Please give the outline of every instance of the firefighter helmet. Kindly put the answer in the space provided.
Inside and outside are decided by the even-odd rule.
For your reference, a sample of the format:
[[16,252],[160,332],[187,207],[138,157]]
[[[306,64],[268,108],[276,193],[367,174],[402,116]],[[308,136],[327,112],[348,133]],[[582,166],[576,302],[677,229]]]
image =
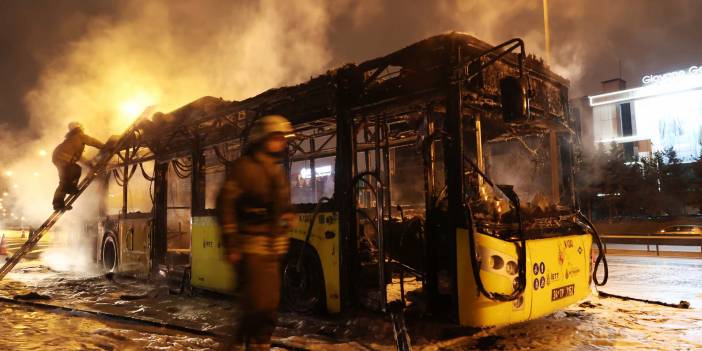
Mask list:
[[76,121],[73,121],[68,124],[68,130],[71,131],[78,128],[81,129],[83,129],[83,127],[81,123]]
[[279,115],[267,115],[256,120],[251,128],[248,139],[250,143],[258,143],[270,135],[276,133],[280,133],[286,136],[291,135],[293,131],[291,123],[284,117]]

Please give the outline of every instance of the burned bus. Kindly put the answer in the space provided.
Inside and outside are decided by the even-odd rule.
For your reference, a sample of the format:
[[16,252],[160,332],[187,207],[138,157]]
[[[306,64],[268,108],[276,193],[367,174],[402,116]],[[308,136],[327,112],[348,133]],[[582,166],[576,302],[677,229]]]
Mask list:
[[115,161],[104,182],[106,200],[99,226],[98,259],[107,271],[182,274],[183,280],[194,288],[228,294],[235,289],[235,273],[223,257],[215,213],[215,201],[227,167],[246,145],[248,129],[256,118],[271,114],[285,115],[296,129],[284,165],[290,181],[292,203],[300,221],[290,230],[291,247],[283,269],[283,302],[295,311],[339,313],[362,307],[385,311],[390,300],[399,298],[403,303],[421,300],[432,315],[444,316],[464,326],[495,326],[537,318],[587,297],[591,291],[593,228],[579,211],[574,190],[575,133],[567,105],[567,81],[548,70],[539,60],[525,54],[523,41],[515,39],[494,47],[462,33],[448,33],[423,40],[386,56],[332,70],[299,85],[269,90],[240,102],[204,97],[169,113],[157,113],[145,120]]

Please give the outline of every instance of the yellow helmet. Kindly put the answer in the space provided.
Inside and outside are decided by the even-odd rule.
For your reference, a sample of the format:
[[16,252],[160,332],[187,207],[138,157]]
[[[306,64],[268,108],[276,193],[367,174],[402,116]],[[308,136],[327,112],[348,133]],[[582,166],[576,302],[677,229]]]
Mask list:
[[278,115],[269,115],[260,118],[255,121],[250,131],[248,141],[251,143],[256,143],[261,141],[270,135],[276,133],[280,133],[286,136],[292,135],[293,131],[292,125],[285,117]]
[[81,123],[76,121],[73,121],[68,124],[68,128],[69,132],[75,129],[80,128],[78,129],[83,129],[83,127]]

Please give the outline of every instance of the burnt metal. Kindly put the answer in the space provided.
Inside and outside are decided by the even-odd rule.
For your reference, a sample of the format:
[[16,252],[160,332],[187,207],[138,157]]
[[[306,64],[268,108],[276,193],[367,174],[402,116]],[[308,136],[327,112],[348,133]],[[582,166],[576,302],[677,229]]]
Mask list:
[[154,198],[153,213],[154,221],[153,230],[150,237],[150,261],[151,265],[150,270],[152,273],[156,273],[160,264],[165,264],[167,251],[167,188],[168,190],[167,178],[169,163],[156,163],[154,166],[154,175],[155,179],[154,188]]
[[358,305],[358,274],[360,263],[355,249],[357,238],[355,214],[356,210],[354,193],[348,185],[351,184],[355,171],[354,162],[356,151],[354,145],[354,127],[348,111],[350,91],[349,76],[352,72],[339,71],[336,77],[336,99],[335,108],[337,136],[335,175],[335,198],[337,209],[339,213],[339,231],[346,234],[340,236],[340,279],[342,308],[345,310]]
[[[463,156],[463,145],[462,90],[461,80],[463,76],[461,70],[454,70],[453,74],[455,79],[446,84],[446,115],[445,120],[446,134],[443,139],[445,154],[445,175],[447,192],[449,220],[448,227],[450,247],[455,248],[455,233],[458,228],[466,228],[463,220],[465,213],[463,195],[464,197],[463,181],[464,177]],[[457,317],[457,287],[455,269],[456,254],[455,250],[450,250],[447,254],[449,258],[449,270],[451,274],[452,306],[454,306],[453,312]],[[451,64],[455,65],[462,60],[462,53],[460,48],[456,48],[454,56],[449,58]]]
[[[438,298],[437,278],[438,270],[447,267],[452,270],[452,299],[456,307],[455,250],[448,250],[449,257],[436,257],[440,246],[438,234],[448,232],[449,243],[455,247],[455,229],[465,227],[463,201],[464,192],[463,139],[473,138],[463,125],[463,119],[479,114],[486,141],[516,137],[525,133],[542,134],[553,128],[568,132],[571,121],[563,109],[567,101],[567,82],[546,70],[539,60],[524,56],[523,43],[517,39],[494,48],[465,34],[451,33],[429,38],[382,57],[355,65],[348,65],[321,75],[302,84],[270,90],[244,101],[227,101],[211,97],[204,97],[167,114],[157,114],[143,129],[143,133],[133,139],[130,147],[148,147],[151,153],[134,153],[120,160],[119,167],[149,160],[156,160],[155,229],[152,238],[152,257],[160,262],[165,254],[165,177],[170,159],[192,157],[192,215],[200,213],[204,191],[196,192],[204,181],[202,153],[212,148],[221,162],[226,163],[220,148],[240,149],[244,143],[248,127],[255,118],[267,114],[282,114],[291,120],[297,133],[308,142],[308,148],[293,144],[286,165],[299,160],[311,160],[313,174],[315,158],[336,156],[334,206],[339,213],[342,309],[358,305],[360,261],[357,244],[359,240],[356,195],[351,184],[359,169],[359,153],[366,154],[365,171],[370,171],[370,153],[375,152],[375,168],[385,184],[378,189],[377,221],[380,232],[385,218],[391,219],[391,198],[389,154],[393,148],[421,142],[424,165],[425,213],[424,288],[430,294]],[[517,124],[503,120],[499,82],[503,77],[516,75],[529,77],[529,84],[534,95],[530,106],[531,120]],[[449,215],[439,214],[436,208],[444,179],[448,190]],[[417,128],[411,124],[423,115],[425,126]],[[435,164],[440,151],[444,168]],[[523,49],[519,55],[509,52],[517,46]],[[437,224],[447,220],[448,227]],[[438,259],[450,261],[440,265]]]
[[203,214],[205,210],[206,194],[205,187],[205,159],[203,150],[199,147],[199,142],[196,142],[192,148],[191,161],[192,159],[191,184],[191,216],[198,216]]

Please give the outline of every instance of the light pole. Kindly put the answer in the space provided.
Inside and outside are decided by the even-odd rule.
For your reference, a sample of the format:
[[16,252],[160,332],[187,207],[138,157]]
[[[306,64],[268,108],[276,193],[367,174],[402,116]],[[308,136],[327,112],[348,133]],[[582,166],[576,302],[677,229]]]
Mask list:
[[548,0],[542,0],[543,4],[544,29],[545,41],[545,48],[546,62],[549,67],[551,64],[550,37],[550,28],[549,21],[548,4]]

